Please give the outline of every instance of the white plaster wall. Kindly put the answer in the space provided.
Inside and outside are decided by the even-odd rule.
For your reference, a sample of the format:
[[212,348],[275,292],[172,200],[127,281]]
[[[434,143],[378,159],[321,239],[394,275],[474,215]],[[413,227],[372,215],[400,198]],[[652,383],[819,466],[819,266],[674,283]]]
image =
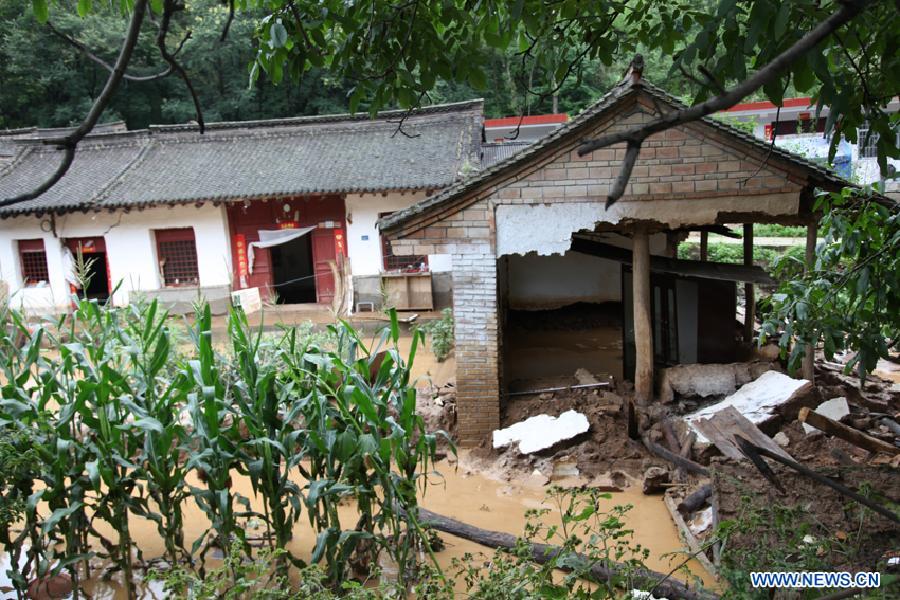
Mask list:
[[597,223],[618,223],[629,220],[650,220],[666,224],[671,229],[716,223],[719,213],[746,212],[748,202],[752,202],[754,212],[777,216],[788,216],[796,214],[800,195],[793,193],[755,196],[750,200],[738,197],[683,200],[621,200],[607,210],[603,202],[581,202],[542,204],[500,204],[496,210],[497,232],[497,256],[536,252],[541,255],[563,254],[571,247],[572,233],[585,230],[592,231]]
[[[34,312],[65,309],[69,303],[69,293],[63,268],[62,239],[74,237],[105,237],[108,264],[113,287],[122,282],[112,301],[117,305],[127,304],[130,292],[160,289],[160,283],[153,230],[192,227],[195,235],[201,287],[223,286],[231,283],[231,256],[226,212],[224,208],[206,204],[199,207],[194,206],[156,207],[140,211],[109,213],[78,213],[61,216],[56,219],[56,238],[50,231],[50,217],[22,217],[0,220],[0,273],[10,289],[10,304]],[[22,287],[21,269],[19,265],[17,240],[44,238],[50,281],[48,288]]]
[[[347,195],[345,202],[347,214],[347,240],[351,271],[354,276],[377,275],[381,273],[383,264],[380,234],[376,226],[379,214],[405,209],[427,197],[424,192],[402,194],[391,193],[384,196],[380,194],[359,194]],[[434,272],[448,272],[452,270],[451,257],[447,254],[429,255],[429,269]]]
[[568,252],[563,255],[539,256],[533,253],[524,256],[514,255],[508,258],[508,301],[511,309],[546,309],[557,308],[578,302],[591,302],[596,303],[621,301],[621,263],[575,252]]

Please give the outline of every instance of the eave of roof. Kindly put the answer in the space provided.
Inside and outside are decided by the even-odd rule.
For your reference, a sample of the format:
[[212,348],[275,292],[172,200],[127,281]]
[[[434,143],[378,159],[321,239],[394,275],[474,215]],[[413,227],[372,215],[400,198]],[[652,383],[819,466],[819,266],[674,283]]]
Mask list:
[[[394,213],[378,221],[378,228],[384,231],[394,230],[413,218],[447,203],[487,184],[495,178],[502,176],[505,172],[534,158],[562,139],[571,137],[584,127],[602,116],[631,95],[642,91],[678,109],[687,107],[676,98],[644,79],[634,79],[626,77],[592,105],[571,120],[527,148],[456,184],[408,208]],[[765,151],[777,160],[785,161],[805,171],[821,185],[832,187],[852,185],[827,169],[800,156],[766,142],[733,126],[708,116],[700,121],[760,150]]]
[[[76,155],[76,163],[59,184],[37,199],[1,208],[0,216],[147,207],[152,206],[325,194],[398,192],[441,189],[457,180],[463,163],[476,157],[484,101],[476,100],[425,107],[414,111],[398,110],[379,112],[373,120],[368,114],[307,116],[262,121],[211,123],[201,136],[196,124],[153,126],[144,130],[92,134],[83,140]],[[12,140],[20,150],[11,161],[0,163],[0,196],[20,194],[46,179],[43,170],[57,164],[58,150],[33,140]],[[78,173],[78,161],[87,164],[91,157],[101,157],[102,163],[89,167],[93,170],[80,178],[90,180],[92,192],[86,196],[84,182],[69,177]],[[63,187],[75,183],[80,194],[67,194]],[[123,148],[122,156],[101,152],[112,147]],[[228,170],[244,164],[249,171],[241,178],[240,169]],[[354,149],[355,140],[366,140],[363,149]],[[205,185],[198,169],[207,167]],[[403,121],[403,132],[413,132],[409,138],[398,130]],[[417,141],[417,130],[426,136]],[[246,156],[252,147],[255,156]]]

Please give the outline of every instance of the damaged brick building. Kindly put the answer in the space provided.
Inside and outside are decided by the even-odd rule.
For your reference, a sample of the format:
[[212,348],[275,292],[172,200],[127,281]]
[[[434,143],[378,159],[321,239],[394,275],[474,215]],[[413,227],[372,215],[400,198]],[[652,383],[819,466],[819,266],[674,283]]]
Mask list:
[[[589,370],[633,382],[636,401],[649,402],[653,395],[654,369],[672,364],[729,362],[752,337],[753,284],[772,283],[768,275],[745,258],[744,266],[676,259],[676,245],[692,231],[723,231],[725,224],[745,223],[745,252],[752,251],[752,223],[810,225],[809,253],[815,240],[814,190],[837,189],[846,183],[826,169],[711,118],[669,129],[645,141],[623,197],[608,209],[604,204],[625,155],[624,143],[580,156],[576,150],[585,140],[647,122],[655,116],[684,106],[668,94],[639,77],[628,77],[576,118],[535,144],[432,197],[379,221],[382,234],[392,240],[394,254],[448,254],[452,256],[460,443],[474,446],[500,426],[504,398],[519,378],[553,375],[554,355],[577,349]],[[560,315],[560,309],[580,306],[601,307],[613,344],[584,333],[596,324],[557,327],[555,335],[563,340],[546,344],[534,355],[522,349],[531,330]],[[747,287],[749,335],[735,324],[739,283]],[[539,317],[523,327],[520,315],[529,311]],[[570,375],[578,361],[565,360]]]

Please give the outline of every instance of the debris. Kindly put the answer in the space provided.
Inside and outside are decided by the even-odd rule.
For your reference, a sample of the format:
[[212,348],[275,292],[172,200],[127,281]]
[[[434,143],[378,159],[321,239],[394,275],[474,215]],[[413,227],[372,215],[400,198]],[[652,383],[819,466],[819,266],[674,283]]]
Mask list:
[[674,523],[690,552],[703,567],[711,574],[717,578],[717,570],[701,548],[696,536],[688,526],[679,512],[671,495],[672,494],[666,494],[663,499]]
[[727,406],[707,419],[700,419],[693,423],[694,428],[713,443],[725,456],[737,460],[741,460],[745,457],[734,441],[735,437],[739,435],[753,441],[756,445],[764,447],[785,457],[790,458],[786,451],[774,443],[772,439],[765,435],[733,406]]
[[578,368],[575,372],[574,376],[578,384],[583,385],[588,385],[600,383],[598,379],[589,371],[583,368]]
[[568,455],[554,461],[550,480],[555,481],[570,477],[578,477],[580,474],[577,464],[577,459]]
[[787,448],[790,444],[790,440],[788,436],[783,432],[778,432],[774,437],[773,435],[773,440],[779,447],[783,448]]
[[642,439],[645,447],[652,453],[682,468],[686,471],[695,475],[708,476],[709,472],[705,467],[693,461],[672,452],[651,440],[647,434]]
[[900,436],[900,425],[894,420],[888,417],[882,417],[879,422],[884,426],[896,436]]
[[590,488],[600,492],[622,492],[627,486],[627,478],[622,474],[622,479],[616,478],[614,474],[607,476],[597,476],[588,484]]
[[690,514],[697,510],[706,503],[707,499],[712,495],[713,489],[711,484],[705,484],[684,498],[677,506],[678,510],[684,514]]
[[55,575],[42,577],[31,581],[28,586],[28,597],[34,600],[49,600],[69,597],[74,588],[73,582],[70,576],[64,573]]
[[736,392],[720,402],[697,411],[684,417],[685,421],[698,432],[698,442],[709,442],[694,425],[697,420],[711,417],[728,406],[732,406],[742,415],[755,425],[760,426],[776,420],[786,412],[786,408],[804,399],[814,390],[814,386],[806,379],[794,379],[777,371],[767,371],[754,381],[744,385]]
[[663,468],[654,466],[647,469],[644,474],[643,479],[643,493],[649,495],[664,492],[671,480],[669,471]]
[[660,402],[667,403],[675,399],[675,393],[684,396],[698,396],[704,398],[714,396],[724,396],[733,394],[739,387],[756,379],[767,371],[777,368],[777,364],[772,362],[755,361],[747,363],[713,364],[694,364],[678,365],[662,369],[660,375]]
[[[826,401],[818,406],[814,412],[839,422],[844,417],[850,414],[849,406],[846,397],[837,397]],[[816,430],[816,428],[806,423],[803,423],[803,430],[808,434]]]
[[892,455],[900,454],[900,448],[866,434],[816,412],[810,411],[806,406],[800,411],[799,420],[805,424],[808,423],[827,434],[841,438],[850,443],[871,452],[881,452]]
[[522,454],[529,454],[550,448],[562,441],[573,438],[587,432],[589,428],[589,423],[587,418],[584,414],[570,410],[563,413],[557,418],[545,414],[534,416],[506,428],[493,431],[493,448],[498,448],[506,446],[512,443],[519,442],[518,451]]
[[708,507],[696,513],[696,514],[687,524],[692,533],[696,536],[706,531],[713,523],[713,507]]

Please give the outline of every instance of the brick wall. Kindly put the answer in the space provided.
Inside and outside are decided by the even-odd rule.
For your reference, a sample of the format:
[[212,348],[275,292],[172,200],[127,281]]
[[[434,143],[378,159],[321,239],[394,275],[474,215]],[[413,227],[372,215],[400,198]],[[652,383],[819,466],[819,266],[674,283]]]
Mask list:
[[[580,140],[595,134],[622,129],[650,119],[654,106],[648,101],[619,108],[590,130],[476,189],[436,212],[427,213],[404,224],[395,235],[394,252],[400,254],[425,254],[446,253],[452,255],[457,372],[459,442],[465,446],[478,444],[500,425],[501,343],[497,275],[495,208],[502,204],[603,203],[625,154],[624,145],[601,149],[580,158],[576,151]],[[748,211],[769,210],[774,204],[794,202],[805,181],[788,169],[780,169],[759,150],[749,148],[724,133],[699,123],[653,135],[645,143],[620,206],[631,206],[638,210],[648,200],[684,201],[675,205],[678,211],[691,215],[691,201],[720,198],[723,206],[744,208]]]

